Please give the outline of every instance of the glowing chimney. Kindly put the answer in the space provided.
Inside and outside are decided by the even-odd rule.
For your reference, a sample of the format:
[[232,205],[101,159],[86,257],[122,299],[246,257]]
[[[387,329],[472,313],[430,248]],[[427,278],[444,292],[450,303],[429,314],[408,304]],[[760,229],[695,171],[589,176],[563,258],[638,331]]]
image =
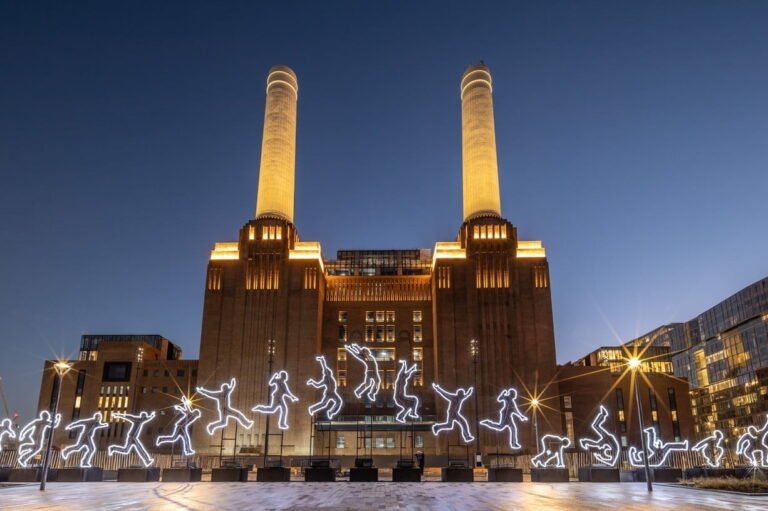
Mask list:
[[465,221],[474,217],[490,215],[501,216],[499,184],[492,96],[492,79],[489,68],[483,64],[477,64],[468,67],[463,74],[461,83],[462,122],[463,190],[463,212]]
[[298,86],[296,74],[288,66],[275,66],[270,69],[267,79],[265,115],[256,207],[256,218],[265,217],[278,217],[293,222],[294,204],[296,129]]

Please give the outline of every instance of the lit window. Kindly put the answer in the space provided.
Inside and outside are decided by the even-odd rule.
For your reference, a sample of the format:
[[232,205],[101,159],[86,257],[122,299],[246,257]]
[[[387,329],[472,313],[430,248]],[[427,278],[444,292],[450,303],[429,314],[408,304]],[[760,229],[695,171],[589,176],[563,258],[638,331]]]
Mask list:
[[373,342],[374,340],[374,326],[372,325],[366,325],[365,334],[365,341],[368,342]]
[[385,318],[385,312],[383,311],[376,311],[376,322],[384,322]]
[[339,325],[338,328],[338,338],[339,342],[346,342],[347,340],[347,325]]
[[81,396],[76,396],[74,408],[79,409],[81,406]]
[[374,311],[366,311],[366,322],[374,322],[375,316],[375,315]]
[[386,341],[389,342],[394,342],[395,340],[395,326],[393,325],[386,325]]
[[382,325],[377,325],[376,328],[376,332],[375,341],[378,342],[383,342],[384,340],[384,326]]
[[572,408],[572,402],[570,394],[565,396],[563,396],[563,400],[564,408],[568,409]]
[[338,316],[338,321],[341,322],[346,323],[348,320],[348,312],[346,311],[339,311]]
[[337,361],[346,361],[347,359],[347,350],[343,348],[338,348],[337,351]]
[[343,434],[337,434],[336,439],[336,448],[338,448],[342,449],[346,447],[345,442],[345,438]]
[[413,341],[416,342],[420,342],[423,340],[422,335],[422,325],[417,324],[413,326]]
[[423,360],[423,348],[414,348],[413,351],[413,359],[416,363]]
[[393,311],[387,311],[386,314],[386,322],[391,323],[395,322],[395,312]]
[[416,435],[415,438],[414,442],[414,446],[417,448],[422,448],[424,447],[424,443],[423,436],[421,435]]
[[420,310],[414,310],[413,313],[413,322],[418,323],[420,323],[422,320],[422,311]]
[[376,360],[380,362],[390,362],[395,360],[395,348],[383,348],[379,349],[373,349],[374,355]]

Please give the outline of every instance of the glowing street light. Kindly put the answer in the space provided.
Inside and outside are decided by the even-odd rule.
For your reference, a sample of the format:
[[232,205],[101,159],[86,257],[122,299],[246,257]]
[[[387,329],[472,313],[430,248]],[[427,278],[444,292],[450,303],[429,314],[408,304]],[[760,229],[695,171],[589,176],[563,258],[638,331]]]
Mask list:
[[479,343],[477,339],[470,339],[470,354],[472,358],[473,368],[473,386],[476,390],[474,397],[475,417],[475,429],[477,432],[477,436],[475,442],[476,452],[475,457],[477,467],[482,466],[482,458],[480,450],[479,416],[478,396],[479,392],[477,384],[477,362],[480,351],[479,347]]
[[638,377],[637,372],[640,367],[642,362],[639,357],[635,356],[628,359],[627,364],[633,374],[632,380],[634,388],[638,417],[639,427],[643,457],[644,469],[648,492],[653,492],[648,457],[644,432],[644,427],[642,415],[642,410],[639,396],[638,383],[637,379]]
[[538,416],[538,408],[540,404],[539,400],[534,397],[529,401],[530,405],[533,409],[533,416],[534,434],[536,439],[536,443],[538,446],[539,442],[538,421],[537,414]]
[[52,446],[54,428],[55,426],[55,418],[58,412],[59,401],[60,397],[63,378],[72,368],[72,364],[64,360],[60,360],[52,364],[56,374],[54,384],[55,395],[54,402],[54,407],[52,413],[52,424],[48,431],[48,435],[43,460],[41,479],[40,492],[45,490],[50,461],[50,454]]

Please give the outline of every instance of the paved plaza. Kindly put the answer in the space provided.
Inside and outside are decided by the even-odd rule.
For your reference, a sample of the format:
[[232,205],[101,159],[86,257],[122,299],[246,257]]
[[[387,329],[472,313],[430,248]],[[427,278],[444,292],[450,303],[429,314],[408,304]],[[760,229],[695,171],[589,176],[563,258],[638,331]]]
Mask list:
[[36,485],[21,485],[0,487],[0,510],[64,509],[69,510],[246,510],[365,510],[377,511],[406,509],[417,510],[533,510],[537,511],[582,509],[591,510],[724,510],[765,510],[768,505],[768,497],[736,495],[658,485],[649,496],[643,483],[602,484],[594,483],[468,483],[463,484],[429,483],[398,484],[390,483],[302,483],[109,483],[50,483],[46,492],[41,493]]

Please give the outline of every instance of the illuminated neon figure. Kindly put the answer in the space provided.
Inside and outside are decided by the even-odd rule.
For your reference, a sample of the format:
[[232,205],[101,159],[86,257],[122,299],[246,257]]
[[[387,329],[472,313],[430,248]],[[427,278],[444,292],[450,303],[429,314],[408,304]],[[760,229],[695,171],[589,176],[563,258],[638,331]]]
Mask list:
[[61,418],[61,414],[56,414],[55,418],[51,421],[51,413],[46,410],[42,410],[37,419],[33,420],[23,427],[20,432],[18,438],[20,442],[17,449],[18,455],[18,462],[22,467],[27,468],[31,459],[42,453],[49,428],[53,427],[55,429],[59,425]]
[[[657,468],[663,465],[671,452],[678,451],[688,451],[688,441],[670,442],[665,443],[660,440],[654,427],[649,427],[644,429],[644,433],[646,438],[646,446],[647,450],[645,454],[647,457],[650,467]],[[636,467],[641,467],[644,465],[643,452],[633,446],[629,448],[628,456],[630,464]]]
[[597,434],[597,438],[585,438],[578,440],[581,448],[589,451],[594,450],[593,457],[600,463],[612,467],[616,465],[620,456],[620,444],[617,438],[611,433],[607,429],[605,425],[609,417],[609,413],[605,406],[601,405],[598,413],[591,425],[591,429]]
[[287,423],[288,415],[288,405],[287,400],[294,402],[298,401],[298,397],[293,394],[288,386],[288,374],[284,369],[273,374],[269,381],[269,385],[271,388],[269,405],[257,405],[251,410],[257,413],[268,414],[273,414],[278,411],[278,427],[282,430],[287,430],[289,427]]
[[557,468],[565,468],[565,462],[564,449],[570,447],[572,441],[567,437],[562,437],[552,434],[546,434],[540,440],[540,452],[530,460],[533,466],[539,468],[547,468],[553,466]]
[[418,414],[420,403],[418,397],[408,393],[408,386],[414,373],[419,369],[416,363],[409,367],[406,360],[399,360],[399,369],[394,384],[393,400],[395,405],[398,409],[395,420],[403,425],[408,417],[414,420],[419,418]]
[[461,410],[464,403],[474,392],[474,388],[470,387],[467,389],[459,388],[453,393],[449,392],[442,388],[437,384],[433,382],[432,387],[442,398],[448,402],[445,421],[440,423],[435,423],[432,427],[433,435],[437,436],[440,432],[453,430],[455,425],[459,427],[463,441],[467,443],[471,442],[475,439],[471,432],[469,424],[466,418],[462,415]]
[[764,468],[768,467],[768,415],[766,415],[766,422],[762,428],[758,429],[754,426],[749,426],[744,434],[737,440],[736,453],[745,457],[753,467],[760,467]]
[[84,468],[91,468],[93,458],[97,452],[96,437],[98,431],[109,427],[109,424],[103,422],[103,417],[101,412],[96,412],[93,416],[73,422],[67,425],[65,429],[68,431],[79,430],[74,444],[64,447],[61,452],[62,457],[66,460],[75,452],[85,451],[80,458],[79,467]]
[[231,405],[231,398],[237,383],[234,377],[227,383],[222,383],[218,391],[209,390],[201,387],[197,387],[197,392],[205,397],[216,401],[217,407],[218,419],[208,424],[205,428],[210,436],[217,430],[226,427],[230,419],[235,419],[244,429],[250,429],[253,425],[253,421],[247,418],[242,412]]
[[202,413],[200,409],[193,409],[191,402],[186,396],[182,396],[181,403],[173,406],[176,411],[173,426],[173,431],[168,435],[158,436],[156,440],[156,446],[169,443],[173,444],[180,440],[182,446],[182,451],[184,456],[191,456],[195,454],[190,437],[190,428],[194,422],[200,419]]
[[341,411],[343,404],[342,398],[338,391],[338,385],[332,369],[328,366],[324,356],[319,355],[314,358],[320,363],[322,375],[320,380],[309,379],[306,383],[310,386],[323,391],[321,400],[309,406],[308,411],[310,416],[314,416],[318,412],[325,410],[327,418],[331,420]]
[[16,434],[13,428],[11,419],[7,418],[0,422],[0,452],[2,452],[2,445],[3,439],[7,436],[14,439],[16,438]]
[[489,419],[480,420],[480,425],[498,432],[508,429],[509,434],[509,444],[511,449],[520,449],[516,419],[523,422],[529,419],[519,410],[517,402],[518,393],[515,389],[511,387],[502,391],[497,397],[497,401],[502,404],[499,414],[499,419],[495,422]]
[[719,468],[721,465],[721,461],[725,453],[725,449],[722,445],[724,437],[723,431],[715,430],[712,435],[703,439],[690,449],[695,452],[700,452],[708,466],[714,468]]
[[129,426],[125,441],[122,445],[112,445],[108,447],[108,455],[113,456],[114,454],[127,455],[134,450],[146,468],[149,467],[155,461],[141,441],[140,438],[144,426],[155,418],[157,412],[153,411],[150,413],[143,411],[138,414],[118,413],[113,413],[112,416],[116,418],[123,419],[129,423]]
[[355,343],[351,345],[346,345],[345,348],[353,357],[364,365],[365,369],[364,377],[362,383],[354,389],[354,395],[359,399],[365,393],[369,401],[375,401],[377,395],[381,387],[382,381],[377,361],[372,351],[366,347],[361,347]]

